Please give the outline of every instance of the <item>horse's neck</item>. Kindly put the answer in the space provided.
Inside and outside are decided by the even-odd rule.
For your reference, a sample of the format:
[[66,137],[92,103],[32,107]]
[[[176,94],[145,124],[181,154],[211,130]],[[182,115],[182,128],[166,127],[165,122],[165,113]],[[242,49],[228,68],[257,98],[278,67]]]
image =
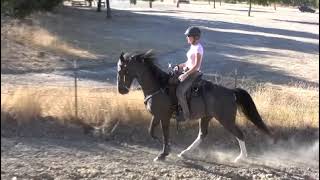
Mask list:
[[137,79],[143,91],[145,97],[152,94],[160,89],[160,85],[158,81],[154,75],[152,73],[150,69],[146,68],[141,74],[138,74],[138,78]]

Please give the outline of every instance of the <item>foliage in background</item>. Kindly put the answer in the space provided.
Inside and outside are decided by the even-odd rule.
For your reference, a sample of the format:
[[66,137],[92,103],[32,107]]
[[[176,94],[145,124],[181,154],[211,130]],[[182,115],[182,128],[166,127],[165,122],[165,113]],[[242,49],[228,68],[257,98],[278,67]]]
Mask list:
[[[319,0],[255,0],[251,1],[255,4],[257,4],[267,6],[273,4],[271,3],[276,3],[286,5],[293,6],[297,6],[305,4],[305,5],[312,6],[318,8],[319,8]],[[237,3],[241,3],[250,2],[247,0],[224,0],[224,2],[229,3],[235,4]]]
[[9,15],[17,17],[22,18],[36,11],[50,11],[52,10],[61,3],[64,1],[62,0],[1,0],[1,11],[7,15]]

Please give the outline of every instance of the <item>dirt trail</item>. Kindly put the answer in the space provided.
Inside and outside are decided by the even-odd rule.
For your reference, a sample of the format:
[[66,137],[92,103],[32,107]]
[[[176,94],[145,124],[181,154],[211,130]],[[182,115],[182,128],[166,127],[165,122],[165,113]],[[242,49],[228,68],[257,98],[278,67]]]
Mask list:
[[19,179],[135,179],[241,179],[319,179],[319,167],[318,144],[299,146],[295,145],[294,150],[284,149],[284,143],[280,145],[266,148],[255,146],[248,144],[248,148],[250,157],[246,160],[236,164],[231,161],[238,155],[238,146],[227,132],[222,132],[226,139],[212,140],[214,137],[223,137],[216,128],[211,128],[209,136],[199,149],[188,155],[189,159],[181,159],[176,156],[183,148],[190,144],[196,134],[197,129],[187,130],[182,135],[172,135],[172,153],[165,162],[153,162],[153,158],[160,152],[161,145],[151,140],[147,132],[147,127],[139,126],[120,125],[113,135],[106,139],[84,135],[81,128],[77,126],[62,126],[49,121],[42,121],[15,129],[13,125],[2,124],[1,135],[1,178],[8,179],[15,177]]

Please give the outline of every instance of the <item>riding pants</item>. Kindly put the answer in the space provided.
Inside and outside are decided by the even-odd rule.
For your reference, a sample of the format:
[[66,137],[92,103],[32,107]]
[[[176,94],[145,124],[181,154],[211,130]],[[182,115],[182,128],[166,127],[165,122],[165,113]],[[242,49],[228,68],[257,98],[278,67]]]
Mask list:
[[201,74],[200,72],[196,71],[188,76],[184,81],[180,82],[176,90],[176,94],[178,99],[178,101],[182,109],[185,120],[191,119],[190,118],[190,113],[186,97],[186,93],[190,87],[191,87],[193,83]]

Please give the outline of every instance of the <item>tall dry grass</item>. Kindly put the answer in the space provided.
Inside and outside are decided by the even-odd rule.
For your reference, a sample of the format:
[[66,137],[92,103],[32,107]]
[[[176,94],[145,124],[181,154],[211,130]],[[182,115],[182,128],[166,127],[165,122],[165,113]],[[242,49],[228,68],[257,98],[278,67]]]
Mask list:
[[[75,105],[74,90],[70,88],[43,88],[35,87],[33,88],[19,88],[10,92],[10,93],[1,94],[1,111],[7,113],[12,117],[21,123],[42,117],[49,116],[63,122],[75,120]],[[144,110],[143,97],[142,92],[138,91],[134,91],[127,95],[122,96],[114,91],[97,91],[87,88],[79,88],[77,102],[78,106],[78,119],[88,124],[97,125],[114,121],[119,120],[123,122],[130,121],[140,123],[149,118],[151,116]]]
[[7,95],[1,95],[1,120],[5,119],[9,113],[12,118],[16,119],[18,123],[25,123],[29,122],[34,119],[40,118],[42,114],[42,109],[39,97],[36,91],[24,91],[24,89],[18,88],[13,94],[9,96]]
[[[257,108],[266,123],[270,126],[289,128],[308,128],[306,127],[318,128],[319,118],[319,93],[318,89],[311,88],[291,87],[283,87],[279,88],[258,86],[251,94],[257,106]],[[46,116],[50,116],[62,121],[67,121],[74,120],[75,114],[74,93],[73,89],[64,88],[19,88],[7,94],[1,94],[1,112],[6,112],[19,121],[23,122],[27,122],[34,119]],[[88,88],[79,88],[78,93],[78,113],[79,119],[86,123],[91,124],[100,125],[104,123],[112,123],[113,121],[120,120],[123,122],[138,123],[148,123],[151,116],[145,109],[143,102],[143,95],[141,91],[133,91],[126,95],[120,95],[114,90],[96,90]],[[240,113],[238,120],[239,124],[245,126],[249,123]]]
[[253,93],[253,97],[256,103],[258,109],[260,113],[263,118],[269,125],[273,126],[291,128],[298,128],[319,127],[319,90],[314,88],[309,87],[305,88],[301,88],[299,84],[294,87],[286,87],[282,86],[281,89],[272,87],[266,88],[262,87],[258,87]]

